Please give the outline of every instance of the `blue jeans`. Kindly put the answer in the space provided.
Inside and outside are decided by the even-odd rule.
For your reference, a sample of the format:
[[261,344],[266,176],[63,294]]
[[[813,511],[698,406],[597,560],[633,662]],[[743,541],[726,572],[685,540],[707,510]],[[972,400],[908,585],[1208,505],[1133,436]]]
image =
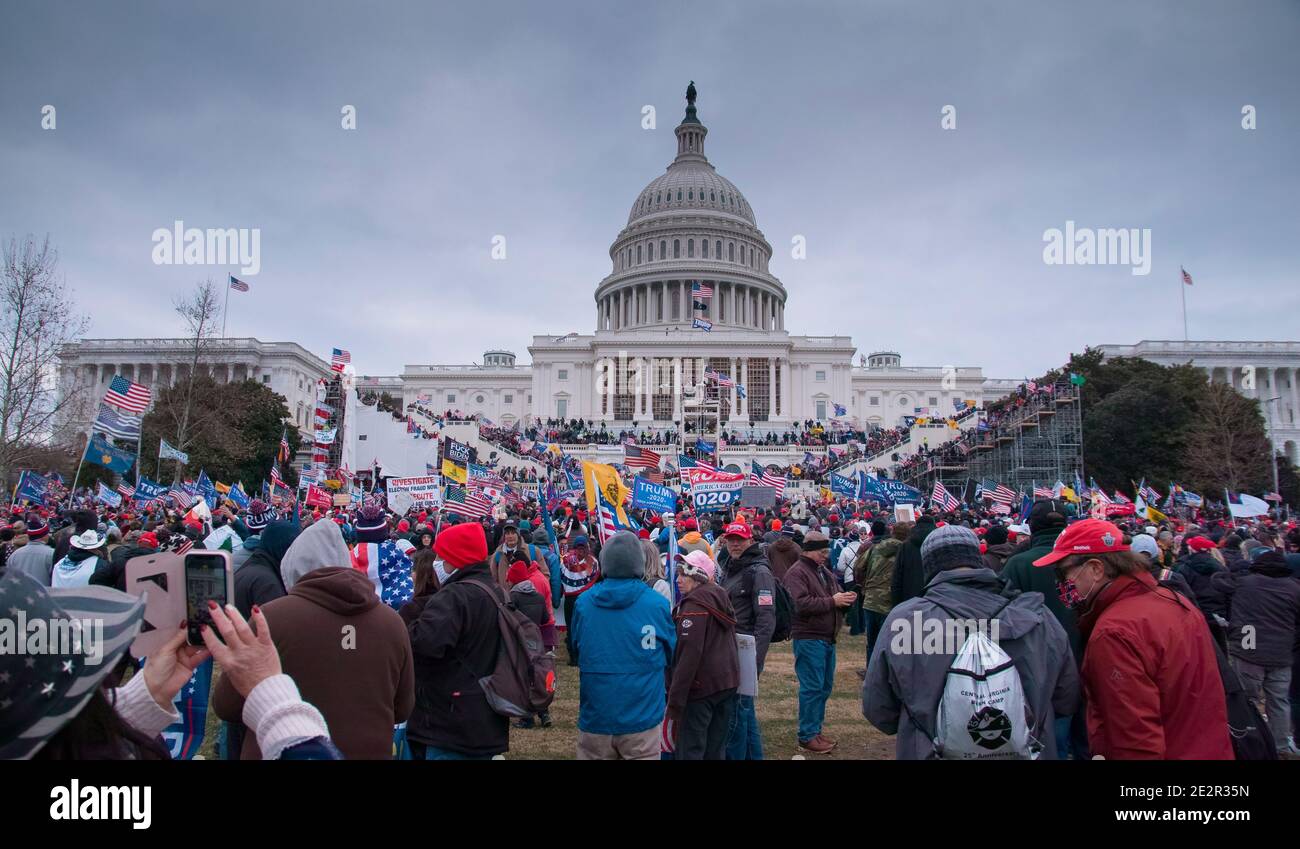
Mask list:
[[726,760],[763,760],[762,739],[756,714],[754,697],[738,695],[734,712],[732,718],[726,748]]
[[832,691],[836,661],[836,645],[826,640],[794,639],[793,644],[796,674],[799,682],[798,737],[799,742],[811,740],[821,733],[824,720],[826,703]]
[[866,666],[869,666],[870,658],[888,615],[887,613],[881,613],[873,610],[865,609],[863,611],[866,636]]
[[491,756],[474,756],[439,748],[432,746],[427,746],[425,750],[425,760],[492,760]]

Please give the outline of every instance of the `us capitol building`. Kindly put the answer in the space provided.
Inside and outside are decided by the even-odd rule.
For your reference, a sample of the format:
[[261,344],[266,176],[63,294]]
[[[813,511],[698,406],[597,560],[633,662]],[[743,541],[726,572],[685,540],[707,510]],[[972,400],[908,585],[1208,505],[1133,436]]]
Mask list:
[[[842,419],[858,427],[899,425],[905,416],[947,416],[969,400],[981,405],[1010,393],[1021,381],[986,379],[978,366],[905,366],[899,352],[884,350],[858,356],[850,336],[792,336],[785,327],[786,288],[771,270],[772,247],[759,228],[754,211],[736,185],[718,173],[704,153],[708,131],[698,117],[694,84],[688,88],[685,117],[675,129],[676,154],[664,171],[634,197],[626,222],[609,248],[611,272],[594,287],[594,333],[533,336],[530,365],[520,365],[510,350],[489,350],[479,365],[407,365],[400,376],[355,376],[357,389],[390,392],[408,402],[420,401],[437,412],[448,409],[485,416],[501,426],[550,418],[595,420],[615,429],[628,426],[666,428],[692,414],[684,399],[708,368],[745,388],[706,386],[723,426],[740,430],[783,430],[796,421]],[[1232,366],[1251,362],[1261,367],[1259,395],[1276,447],[1296,461],[1300,342],[1142,342],[1132,346],[1102,346],[1108,355],[1142,356],[1162,362],[1203,360],[1208,379],[1233,379]],[[329,364],[296,344],[226,339],[214,369],[219,379],[256,378],[285,395],[297,426],[310,428],[314,382],[330,375]],[[64,350],[60,384],[100,393],[114,372],[147,382],[175,380],[177,369],[168,365],[187,344],[180,340],[82,340]]]

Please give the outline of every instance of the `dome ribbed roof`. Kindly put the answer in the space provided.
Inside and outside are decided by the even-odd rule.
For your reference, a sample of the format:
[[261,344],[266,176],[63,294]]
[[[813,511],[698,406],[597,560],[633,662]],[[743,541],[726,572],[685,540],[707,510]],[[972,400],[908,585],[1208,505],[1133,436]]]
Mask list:
[[629,213],[628,224],[658,214],[681,214],[685,212],[709,212],[733,216],[757,227],[752,209],[744,197],[732,182],[721,176],[708,162],[690,161],[673,162],[664,174],[651,181],[638,195]]

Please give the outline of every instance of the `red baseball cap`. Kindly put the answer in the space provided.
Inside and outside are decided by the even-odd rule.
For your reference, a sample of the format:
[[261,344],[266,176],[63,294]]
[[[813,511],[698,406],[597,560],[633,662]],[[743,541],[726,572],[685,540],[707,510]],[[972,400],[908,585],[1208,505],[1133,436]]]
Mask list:
[[1196,552],[1208,551],[1216,547],[1214,542],[1208,538],[1203,536],[1195,536],[1186,540],[1187,546],[1191,551]]
[[750,527],[746,524],[742,522],[733,522],[725,527],[723,536],[737,536],[746,539],[752,539],[752,533]]
[[1129,550],[1130,546],[1124,543],[1124,536],[1117,526],[1110,522],[1097,519],[1087,519],[1069,525],[1066,530],[1057,537],[1052,552],[1034,561],[1033,565],[1037,567],[1051,566],[1066,557],[1077,554],[1094,554]]

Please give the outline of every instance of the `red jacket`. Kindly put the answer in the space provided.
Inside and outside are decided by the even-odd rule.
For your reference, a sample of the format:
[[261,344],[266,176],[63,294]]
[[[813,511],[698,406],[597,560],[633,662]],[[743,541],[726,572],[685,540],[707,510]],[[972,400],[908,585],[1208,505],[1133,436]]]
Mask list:
[[1212,640],[1202,613],[1189,601],[1168,590],[1159,589],[1150,573],[1143,572],[1130,576],[1121,575],[1102,590],[1087,612],[1078,619],[1079,630],[1086,642],[1082,671],[1087,697],[1087,724],[1091,750],[1107,759],[1234,759],[1227,723],[1226,700]]

